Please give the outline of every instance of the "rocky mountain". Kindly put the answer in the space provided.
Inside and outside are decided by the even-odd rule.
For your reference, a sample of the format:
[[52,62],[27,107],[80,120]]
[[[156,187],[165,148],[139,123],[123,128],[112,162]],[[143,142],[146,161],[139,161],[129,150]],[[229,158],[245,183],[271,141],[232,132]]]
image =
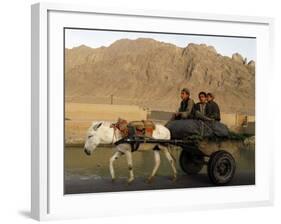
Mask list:
[[189,44],[186,48],[181,48],[174,45],[150,39],[139,38],[135,40],[123,39],[117,41],[108,47],[92,48],[83,45],[70,49],[65,49],[65,87],[66,101],[70,102],[103,103],[110,103],[112,99],[114,104],[135,104],[156,110],[175,111],[178,107],[180,100],[180,90],[184,87],[188,87],[191,91],[191,96],[196,102],[198,92],[202,91],[213,92],[223,112],[237,112],[253,114],[255,106],[255,61],[248,62],[238,53],[233,54],[232,58],[218,54],[214,47],[203,44]]

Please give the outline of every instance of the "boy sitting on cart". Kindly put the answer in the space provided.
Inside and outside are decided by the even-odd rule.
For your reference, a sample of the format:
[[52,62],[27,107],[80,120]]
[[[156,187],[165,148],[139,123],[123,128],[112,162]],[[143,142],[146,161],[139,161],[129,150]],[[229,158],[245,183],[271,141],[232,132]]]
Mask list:
[[215,101],[214,103],[214,97],[212,93],[209,93],[207,94],[203,91],[198,94],[199,102],[194,105],[194,118],[197,119],[205,121],[220,121],[220,110],[218,105]]
[[190,93],[189,89],[185,88],[184,87],[181,91],[181,95],[180,96],[182,100],[179,107],[178,112],[177,112],[172,116],[171,121],[174,120],[188,119],[192,119],[193,117],[193,112],[194,102],[190,97]]

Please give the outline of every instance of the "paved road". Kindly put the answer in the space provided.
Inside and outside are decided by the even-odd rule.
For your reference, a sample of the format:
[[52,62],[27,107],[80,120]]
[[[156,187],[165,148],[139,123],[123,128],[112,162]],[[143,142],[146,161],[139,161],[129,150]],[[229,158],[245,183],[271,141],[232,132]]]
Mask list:
[[[171,181],[170,177],[160,176],[156,177],[153,183],[149,184],[145,182],[145,177],[137,177],[132,184],[128,185],[125,178],[121,178],[117,179],[113,184],[110,178],[92,177],[81,177],[77,176],[65,180],[65,194],[91,193],[104,192],[134,191],[139,190],[144,190],[167,189],[183,188],[206,187],[210,187],[214,186],[210,182],[206,173],[201,173],[191,176],[183,175],[178,177],[176,182]],[[242,172],[238,172],[234,177],[229,186],[246,185],[251,185],[255,184],[255,177],[254,172],[248,172],[244,171]]]

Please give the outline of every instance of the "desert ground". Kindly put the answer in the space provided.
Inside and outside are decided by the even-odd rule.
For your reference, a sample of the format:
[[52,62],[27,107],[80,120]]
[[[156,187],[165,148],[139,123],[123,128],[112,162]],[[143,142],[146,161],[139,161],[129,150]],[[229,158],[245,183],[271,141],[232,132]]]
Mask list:
[[[154,165],[153,151],[141,152],[137,151],[133,153],[133,158],[135,181],[129,185],[127,183],[128,171],[125,157],[122,157],[116,161],[115,166],[117,180],[112,184],[109,170],[109,166],[108,162],[114,151],[113,147],[99,147],[90,157],[85,155],[83,151],[83,147],[79,146],[77,147],[67,147],[65,151],[65,194],[93,193],[104,192],[133,191],[142,190],[170,189],[181,188],[208,187],[214,187],[208,178],[206,166],[204,167],[200,173],[195,175],[186,175],[181,169],[178,162],[181,149],[175,147],[171,152],[176,160],[178,178],[176,182],[171,182],[171,167],[161,152],[161,163],[155,179],[153,183],[149,184],[145,182],[146,179],[149,175]],[[248,150],[246,149],[234,155],[237,163],[236,174],[231,182],[228,186],[243,185],[255,185],[255,169],[254,150]]]

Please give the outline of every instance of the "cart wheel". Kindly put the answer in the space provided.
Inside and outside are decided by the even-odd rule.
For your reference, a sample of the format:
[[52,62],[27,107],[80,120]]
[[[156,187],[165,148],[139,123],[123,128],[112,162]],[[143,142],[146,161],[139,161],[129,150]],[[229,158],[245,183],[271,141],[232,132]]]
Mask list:
[[184,150],[183,149],[180,155],[179,160],[179,161],[181,169],[187,174],[196,174],[200,172],[204,164],[204,157],[201,155],[195,155],[191,153]]
[[224,185],[230,182],[234,176],[236,167],[235,161],[231,154],[225,151],[221,150],[219,150],[212,154],[211,155],[208,164],[208,174],[209,178],[213,184],[218,185]]

